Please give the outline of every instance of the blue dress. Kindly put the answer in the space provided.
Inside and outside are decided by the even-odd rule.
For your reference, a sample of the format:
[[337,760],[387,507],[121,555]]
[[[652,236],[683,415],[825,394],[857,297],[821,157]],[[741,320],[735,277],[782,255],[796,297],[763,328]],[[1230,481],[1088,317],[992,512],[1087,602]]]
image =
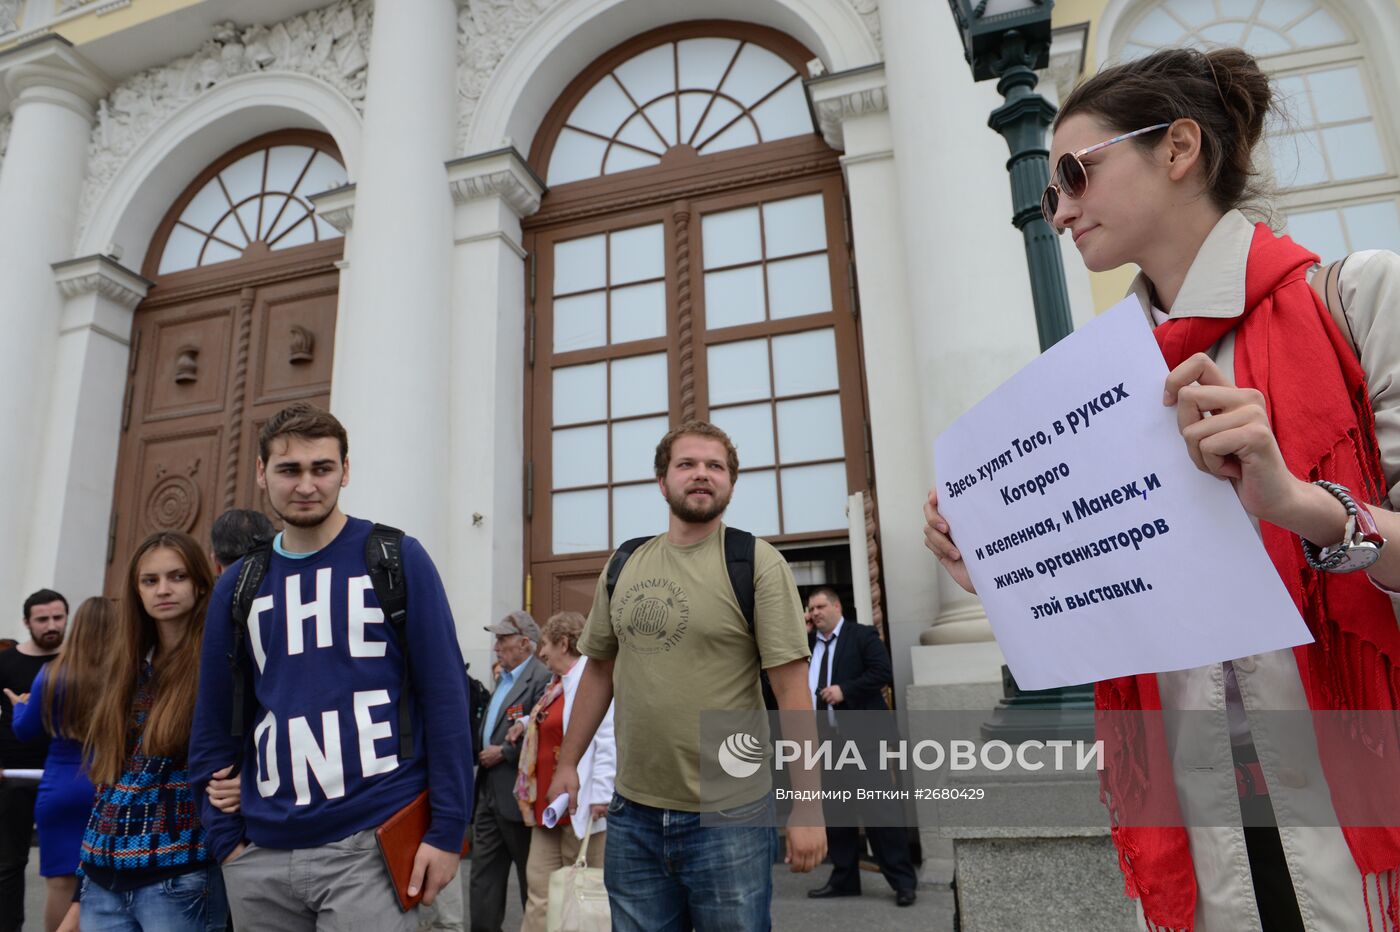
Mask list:
[[[80,741],[56,735],[51,743],[37,795],[35,818],[39,836],[40,874],[45,877],[65,876],[76,874],[83,834],[94,804],[95,788],[82,770],[82,751]],[[40,707],[47,666],[40,671],[31,687],[29,701],[15,706],[13,729],[19,740],[29,741],[40,737],[45,732]],[[60,709],[55,709],[53,718],[58,725]]]

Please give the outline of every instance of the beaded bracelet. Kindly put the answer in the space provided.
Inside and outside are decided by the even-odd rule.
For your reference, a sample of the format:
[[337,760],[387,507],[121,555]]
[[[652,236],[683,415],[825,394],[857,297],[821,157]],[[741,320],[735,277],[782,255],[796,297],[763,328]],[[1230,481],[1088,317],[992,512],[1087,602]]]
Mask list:
[[1331,571],[1340,565],[1346,557],[1346,549],[1345,544],[1349,542],[1354,531],[1358,506],[1345,486],[1325,480],[1316,480],[1312,483],[1322,488],[1337,498],[1345,507],[1348,517],[1346,529],[1342,542],[1335,547],[1320,548],[1306,539],[1301,539],[1302,548],[1306,561],[1312,568],[1322,571]]

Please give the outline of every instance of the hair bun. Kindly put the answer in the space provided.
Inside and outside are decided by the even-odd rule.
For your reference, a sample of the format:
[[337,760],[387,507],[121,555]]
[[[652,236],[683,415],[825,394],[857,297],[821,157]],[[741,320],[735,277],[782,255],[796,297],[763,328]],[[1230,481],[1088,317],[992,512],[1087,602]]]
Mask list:
[[1242,49],[1234,47],[1223,47],[1204,52],[1203,57],[1219,90],[1226,112],[1236,125],[1238,142],[1251,151],[1262,136],[1265,119],[1274,102],[1274,94],[1268,77],[1262,70],[1254,57]]

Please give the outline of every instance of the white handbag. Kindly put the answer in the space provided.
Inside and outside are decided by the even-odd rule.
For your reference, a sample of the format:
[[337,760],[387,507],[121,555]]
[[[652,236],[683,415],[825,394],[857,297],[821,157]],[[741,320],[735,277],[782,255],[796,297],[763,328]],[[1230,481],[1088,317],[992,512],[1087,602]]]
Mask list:
[[[586,859],[593,818],[590,813],[577,857],[573,864],[564,866],[550,874],[546,927],[548,932],[610,932],[611,926],[610,910],[602,869],[586,867]],[[563,830],[571,830],[566,823]]]

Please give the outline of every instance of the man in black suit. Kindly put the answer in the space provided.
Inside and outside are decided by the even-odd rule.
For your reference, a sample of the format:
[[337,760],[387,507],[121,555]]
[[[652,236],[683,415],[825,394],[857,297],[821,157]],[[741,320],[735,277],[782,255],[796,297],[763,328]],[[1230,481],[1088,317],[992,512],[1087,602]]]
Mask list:
[[[839,739],[836,711],[888,711],[882,689],[893,685],[892,670],[887,650],[874,627],[845,622],[840,599],[835,591],[824,586],[808,595],[808,613],[815,626],[808,639],[812,652],[809,681],[823,736]],[[881,871],[895,892],[898,906],[909,906],[915,901],[917,878],[909,854],[907,830],[902,826],[866,825],[865,834]],[[859,828],[835,825],[828,819],[827,831],[828,849],[834,870],[826,884],[807,893],[812,898],[860,895]],[[864,759],[873,760],[874,748],[861,746]],[[862,736],[846,735],[856,740]]]
[[525,825],[513,792],[521,748],[520,740],[506,739],[516,721],[528,716],[550,681],[550,672],[535,656],[541,630],[528,612],[516,611],[485,629],[495,635],[495,650],[503,669],[473,745],[482,749],[478,755],[477,798],[473,817],[470,892],[471,932],[500,932],[504,918],[507,884],[510,868],[514,863],[523,908],[526,897],[526,873],[531,829]]

